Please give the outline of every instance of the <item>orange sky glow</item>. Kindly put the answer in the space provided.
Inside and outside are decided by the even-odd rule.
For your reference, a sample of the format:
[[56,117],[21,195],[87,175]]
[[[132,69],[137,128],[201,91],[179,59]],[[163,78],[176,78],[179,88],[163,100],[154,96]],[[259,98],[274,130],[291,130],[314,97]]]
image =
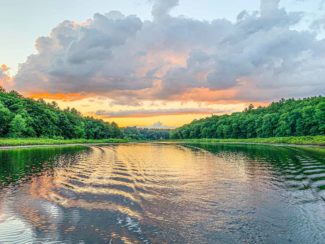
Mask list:
[[[218,115],[241,111],[248,106],[251,102],[241,101],[234,99],[227,100],[234,94],[234,91],[209,91],[206,89],[196,89],[180,96],[177,100],[165,101],[142,101],[140,105],[135,106],[129,105],[112,105],[111,99],[94,95],[84,94],[54,94],[42,93],[32,94],[31,97],[35,99],[44,98],[47,102],[56,101],[61,108],[73,107],[86,116],[92,116],[110,122],[117,122],[121,127],[132,126],[139,126],[141,127],[150,126],[160,121],[165,126],[175,128],[191,122],[195,119],[200,119],[216,114]],[[98,115],[94,111],[104,110],[117,113],[110,116]],[[252,102],[256,106],[264,106],[268,103],[256,102]],[[219,96],[223,98],[220,101],[216,100]],[[173,109],[165,111],[161,108]],[[125,114],[118,115],[121,110]],[[140,111],[135,114],[134,110]],[[162,110],[162,114],[158,113]],[[150,113],[145,112],[150,110]],[[217,112],[210,112],[215,110]]]
[[[55,101],[62,109],[69,107],[76,109],[86,116],[90,116],[101,119],[105,121],[118,123],[120,127],[132,126],[147,127],[159,122],[164,126],[172,128],[178,127],[191,122],[195,119],[199,119],[214,115],[230,114],[244,110],[250,104],[254,104],[254,106],[266,106],[269,102],[246,101],[237,98],[239,92],[238,87],[227,89],[212,90],[204,87],[200,88],[192,88],[186,89],[180,94],[175,94],[168,99],[158,99],[154,97],[155,92],[161,90],[161,81],[155,80],[152,88],[133,91],[130,92],[131,96],[129,100],[128,95],[118,91],[107,93],[84,92],[64,93],[52,93],[44,91],[42,92],[37,91],[33,92],[22,92],[23,95],[36,99],[43,99],[47,102]],[[6,74],[1,81],[6,87],[10,87],[14,84],[9,73],[9,69],[6,65],[2,65],[1,69]],[[175,56],[169,53],[164,53],[164,59],[176,64],[183,65],[183,59]],[[128,102],[124,104],[116,103],[115,98],[122,98]],[[130,102],[133,96],[137,97],[134,103]],[[149,64],[152,60],[158,57],[151,56]],[[145,99],[137,99],[142,97]],[[172,55],[169,57],[165,56]]]

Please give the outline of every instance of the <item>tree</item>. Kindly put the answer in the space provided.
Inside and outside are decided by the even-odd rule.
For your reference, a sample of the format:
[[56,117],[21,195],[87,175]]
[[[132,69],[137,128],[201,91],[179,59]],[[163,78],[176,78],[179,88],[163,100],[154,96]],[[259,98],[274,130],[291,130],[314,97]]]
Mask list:
[[10,124],[10,129],[9,133],[11,137],[17,138],[20,137],[24,137],[27,130],[26,120],[19,114],[17,114],[13,119]]
[[74,127],[74,133],[76,138],[85,138],[86,133],[85,130],[85,126],[84,122],[81,122],[77,124]]
[[215,115],[205,119],[195,120],[191,123],[178,128],[172,135],[175,138],[209,138],[213,137],[218,138],[247,138],[262,137],[285,136],[325,135],[325,97],[316,97],[294,100],[296,99],[282,99],[278,102],[273,102],[268,106],[255,108],[252,104],[242,112],[219,116]]
[[319,134],[324,135],[325,135],[325,101],[320,103],[316,106],[316,109],[315,116],[318,122],[319,128]]
[[[110,124],[98,119],[83,117],[76,109],[72,108],[61,110],[55,102],[48,103],[43,99],[36,100],[29,98],[25,98],[15,91],[7,92],[0,88],[0,137],[9,136],[16,137],[20,136],[31,137],[43,137],[54,138],[58,137],[69,138],[77,138],[100,139],[115,137],[123,137],[121,132],[116,123]],[[13,115],[21,115],[17,117]]]
[[115,122],[112,122],[111,126],[112,130],[112,137],[115,138],[121,137],[122,135],[121,131],[118,126]]
[[11,121],[11,113],[9,109],[5,107],[1,101],[0,102],[0,135],[6,135],[8,133],[10,121]]

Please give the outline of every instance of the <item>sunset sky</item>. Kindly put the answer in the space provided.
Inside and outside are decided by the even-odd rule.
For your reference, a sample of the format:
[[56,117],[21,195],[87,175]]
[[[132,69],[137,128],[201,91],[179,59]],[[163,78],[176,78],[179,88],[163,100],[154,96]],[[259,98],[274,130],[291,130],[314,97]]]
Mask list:
[[0,28],[1,32],[0,45],[0,85],[9,90],[14,89],[26,96],[45,99],[49,101],[55,100],[62,108],[69,106],[77,109],[85,115],[90,115],[109,121],[115,121],[121,126],[137,126],[176,127],[193,120],[215,114],[224,114],[242,110],[251,103],[257,106],[285,97],[302,97],[320,95],[325,93],[325,42],[325,0],[230,0],[226,1],[208,0],[90,0],[0,0]]

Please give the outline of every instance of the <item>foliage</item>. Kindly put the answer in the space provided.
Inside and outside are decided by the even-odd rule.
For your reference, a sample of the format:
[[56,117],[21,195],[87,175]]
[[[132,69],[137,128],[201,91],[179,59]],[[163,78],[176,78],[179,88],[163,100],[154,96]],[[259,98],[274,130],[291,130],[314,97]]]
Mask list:
[[237,139],[252,138],[285,137],[292,136],[304,136],[325,135],[325,97],[321,96],[296,100],[294,99],[282,99],[278,102],[274,102],[266,107],[260,107],[256,109],[251,105],[242,112],[234,113],[230,115],[215,116],[199,120],[195,120],[191,123],[183,126],[171,132],[171,138],[175,139],[206,138],[239,138]]
[[59,109],[57,104],[55,102],[47,103],[43,99],[37,100],[23,97],[15,91],[7,92],[3,89],[0,89],[0,137],[9,137],[13,138],[24,137],[35,137],[40,138],[42,137],[51,138],[74,139],[72,138],[90,139],[123,138],[121,130],[118,127],[116,123],[110,123],[89,117],[83,117],[77,110],[68,108],[64,110]]
[[169,139],[170,130],[166,129],[153,129],[143,128],[131,127],[127,127],[123,129],[123,133],[125,137],[126,138],[134,140],[160,140]]
[[174,140],[174,142],[183,143],[237,143],[242,143],[253,144],[257,143],[268,144],[285,144],[306,145],[316,145],[325,146],[325,136],[300,136],[296,137],[280,137],[262,138],[258,138],[236,139],[213,139],[215,138],[209,139],[210,138],[202,139],[182,139]]
[[21,114],[17,114],[12,120],[10,123],[10,127],[9,134],[11,137],[22,137],[27,131],[27,126],[26,119],[23,118]]

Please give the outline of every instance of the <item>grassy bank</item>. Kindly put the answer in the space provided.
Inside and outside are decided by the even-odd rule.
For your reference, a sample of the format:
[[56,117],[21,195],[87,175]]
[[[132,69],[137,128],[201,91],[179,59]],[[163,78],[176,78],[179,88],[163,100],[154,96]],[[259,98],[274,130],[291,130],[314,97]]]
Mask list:
[[280,137],[264,138],[260,138],[238,139],[191,139],[173,140],[174,142],[195,143],[253,143],[274,144],[285,144],[306,145],[318,145],[325,146],[325,136],[303,136],[299,137]]
[[[275,144],[284,144],[307,145],[318,145],[325,146],[325,136],[304,136],[300,137],[284,137],[262,138],[238,139],[192,139],[170,140],[162,140],[165,142],[192,143],[252,143]],[[98,140],[92,139],[86,140],[88,139],[59,139],[37,138],[0,138],[0,147],[11,146],[16,146],[39,145],[55,145],[76,144],[99,143],[124,143],[131,141],[127,139],[100,139]]]
[[68,140],[60,139],[59,139],[37,138],[0,138],[0,147],[9,146],[16,146],[37,145],[55,145],[76,144],[97,143],[124,143],[129,141],[126,139],[102,139],[98,140],[92,139],[86,140],[88,139],[66,139]]

